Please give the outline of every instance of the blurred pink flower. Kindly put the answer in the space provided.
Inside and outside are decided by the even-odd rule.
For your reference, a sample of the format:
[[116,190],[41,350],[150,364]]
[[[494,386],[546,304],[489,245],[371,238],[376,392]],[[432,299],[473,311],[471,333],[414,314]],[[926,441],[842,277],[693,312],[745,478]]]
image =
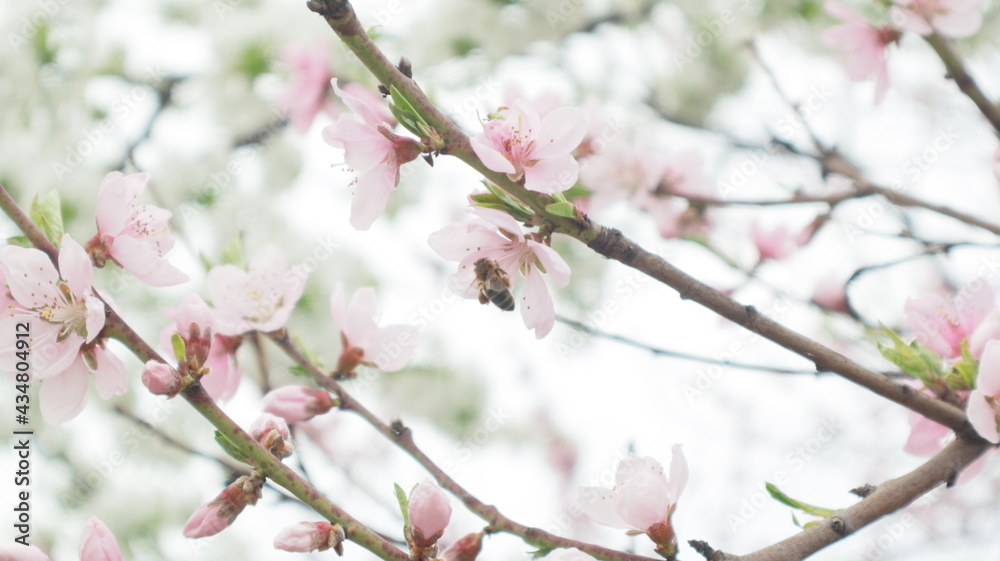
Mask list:
[[95,346],[81,355],[65,370],[59,374],[42,380],[39,394],[43,419],[50,424],[61,424],[75,418],[85,406],[91,371],[94,375],[95,386],[100,397],[105,400],[127,392],[127,374],[124,364],[116,355],[99,346]]
[[811,301],[818,306],[826,310],[844,313],[849,313],[847,302],[846,288],[845,281],[840,277],[830,276],[826,276],[815,285]]
[[423,145],[414,139],[393,134],[392,129],[395,124],[384,105],[367,98],[358,97],[339,88],[335,77],[331,82],[335,92],[354,113],[341,115],[335,123],[324,128],[322,137],[329,145],[345,150],[345,162],[359,174],[355,181],[356,187],[352,204],[350,224],[357,229],[366,231],[382,213],[393,190],[399,183],[399,166],[417,158],[423,151]]
[[[283,529],[275,536],[273,544],[276,549],[293,552],[324,551],[332,547],[336,548],[340,546],[344,538],[343,528],[324,521],[322,522],[301,522]],[[342,554],[342,550],[338,550],[338,554]]]
[[170,211],[151,205],[139,205],[138,200],[150,177],[148,173],[124,175],[118,171],[107,173],[98,192],[96,221],[99,232],[86,243],[87,250],[99,267],[103,267],[106,259],[110,257],[117,264],[151,286],[172,286],[186,282],[190,279],[184,272],[170,264],[163,256],[173,247],[174,240],[169,228]]
[[445,492],[430,480],[420,483],[410,494],[408,509],[408,515],[412,539],[416,546],[423,549],[433,545],[442,535],[450,520],[452,508]]
[[37,547],[32,545],[26,546],[16,543],[4,543],[0,545],[0,560],[5,561],[52,561]]
[[894,0],[890,11],[893,21],[903,29],[923,35],[929,35],[935,32],[954,38],[970,37],[980,29],[983,19],[979,9],[985,0]]
[[1000,443],[1000,433],[998,433],[998,423],[1000,423],[1000,341],[991,341],[986,346],[979,364],[975,390],[969,396],[967,407],[967,414],[970,422],[977,432],[985,439],[993,443]]
[[189,294],[182,300],[180,308],[163,312],[174,321],[174,325],[165,327],[161,332],[161,348],[172,354],[171,335],[177,331],[185,341],[188,356],[197,356],[210,371],[199,379],[201,384],[214,400],[227,400],[235,394],[243,375],[237,367],[234,354],[239,339],[215,335],[215,322],[212,311],[197,294]]
[[576,183],[579,172],[579,164],[571,153],[582,141],[587,130],[585,115],[581,110],[567,107],[553,110],[543,118],[525,101],[519,99],[509,108],[502,108],[483,124],[484,132],[471,139],[473,150],[487,168],[497,172],[506,173],[511,180],[518,181],[523,177],[526,189],[551,194],[567,190]]
[[380,327],[376,320],[377,302],[374,289],[367,287],[360,288],[355,291],[348,307],[342,285],[338,282],[331,297],[330,303],[331,313],[334,322],[340,329],[342,345],[341,355],[338,361],[337,372],[352,373],[359,364],[376,367],[384,372],[394,372],[404,367],[412,358],[420,341],[419,332],[412,326],[399,324]]
[[305,281],[288,272],[284,255],[280,249],[272,245],[267,245],[260,248],[251,260],[247,269],[226,264],[213,267],[209,273],[207,281],[209,295],[213,304],[215,324],[219,335],[238,335],[250,331],[271,332],[282,328],[288,320],[305,287]]
[[292,126],[300,133],[306,133],[319,111],[324,111],[336,117],[335,108],[327,93],[332,74],[329,67],[329,59],[327,53],[329,47],[325,41],[315,46],[295,45],[287,45],[282,50],[282,60],[291,69],[291,78],[278,100],[278,104],[281,109],[288,112]]
[[762,262],[766,260],[781,260],[788,256],[797,249],[796,236],[784,224],[765,232],[759,222],[754,222],[750,228],[750,237],[759,252],[759,260]]
[[282,418],[289,424],[293,424],[311,419],[316,416],[330,411],[335,405],[329,392],[297,385],[287,385],[273,390],[264,396],[262,403],[264,411]]
[[219,533],[233,523],[238,515],[249,505],[254,505],[260,497],[264,479],[259,476],[242,476],[227,487],[211,501],[199,507],[188,520],[183,529],[183,536],[190,538],[198,538],[211,536]]
[[859,15],[837,0],[827,0],[824,5],[828,13],[849,23],[829,27],[822,35],[824,43],[839,50],[848,74],[852,80],[860,82],[875,77],[875,104],[880,104],[889,86],[887,70],[886,49],[889,44],[898,42],[901,33],[890,27],[874,27],[869,24]]
[[663,155],[652,151],[647,142],[617,142],[608,145],[606,149],[591,155],[581,162],[580,176],[583,183],[591,192],[591,211],[601,210],[618,201],[628,201],[639,206],[657,186],[664,172]]
[[165,395],[169,397],[173,397],[179,393],[183,386],[183,379],[175,368],[156,360],[150,360],[145,363],[141,376],[142,381],[149,391],[156,395]]
[[918,456],[931,456],[941,451],[944,446],[944,442],[953,434],[952,430],[929,419],[917,413],[910,413],[910,434],[903,450],[910,454]]
[[917,300],[908,299],[904,308],[909,329],[914,333],[918,342],[946,358],[955,358],[961,355],[961,342],[972,335],[995,306],[993,291],[987,287],[974,291],[964,291],[954,299],[947,299],[932,292]]
[[583,513],[600,524],[647,533],[660,549],[669,554],[676,552],[676,540],[670,520],[688,478],[688,467],[680,446],[675,444],[672,448],[672,457],[669,480],[658,460],[650,457],[639,457],[631,455],[620,462],[616,472],[616,486],[612,489],[597,487],[583,487],[580,491],[580,505]]
[[[93,268],[88,255],[67,233],[63,238],[58,257],[59,271],[46,254],[40,250],[8,245],[0,249],[0,262],[12,299],[9,310],[0,321],[0,329],[5,333],[15,333],[15,323],[31,321],[33,348],[45,350],[33,357],[32,367],[35,379],[46,379],[63,373],[78,359],[82,344],[92,342],[105,325],[105,306],[92,289]],[[15,337],[6,337],[0,344],[0,362],[13,365],[16,361]]]
[[471,211],[483,220],[470,221],[448,226],[430,235],[428,242],[432,249],[445,259],[459,262],[459,270],[451,279],[452,286],[466,297],[474,297],[478,292],[475,282],[474,264],[482,258],[492,259],[503,269],[512,282],[520,276],[525,278],[524,287],[520,295],[521,313],[526,327],[534,329],[537,339],[546,336],[553,328],[555,315],[553,302],[541,273],[546,272],[557,286],[564,286],[569,282],[570,272],[568,264],[550,247],[522,233],[520,225],[509,215],[499,210],[475,207]]
[[81,561],[121,561],[122,557],[116,540],[105,524],[95,517],[91,517],[86,526],[81,539],[79,556]]
[[439,558],[443,561],[475,561],[481,550],[483,532],[471,533],[464,536],[444,550]]

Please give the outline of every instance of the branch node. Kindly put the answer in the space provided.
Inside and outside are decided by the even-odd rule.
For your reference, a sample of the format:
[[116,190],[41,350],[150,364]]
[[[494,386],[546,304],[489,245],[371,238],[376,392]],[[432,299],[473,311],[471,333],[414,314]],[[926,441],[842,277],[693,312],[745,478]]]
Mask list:
[[724,561],[728,557],[725,553],[713,549],[707,542],[700,540],[689,540],[688,543],[693,549],[704,557],[708,561]]
[[865,498],[874,493],[877,487],[869,484],[865,484],[861,486],[850,490],[851,493],[861,498]]
[[834,516],[831,520],[831,529],[836,533],[841,536],[847,535],[848,531],[846,522],[842,518]]

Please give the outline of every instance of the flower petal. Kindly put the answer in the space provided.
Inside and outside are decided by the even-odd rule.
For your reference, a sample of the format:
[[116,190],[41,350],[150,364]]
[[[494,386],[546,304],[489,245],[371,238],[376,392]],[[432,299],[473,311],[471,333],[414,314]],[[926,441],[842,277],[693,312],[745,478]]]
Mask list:
[[393,165],[381,165],[361,174],[357,179],[355,192],[352,201],[350,223],[356,230],[368,230],[375,220],[383,214],[389,198],[394,190],[398,168]]
[[521,303],[521,312],[524,323],[529,329],[534,329],[536,338],[540,339],[546,336],[552,329],[555,319],[553,302],[547,287],[538,270],[532,267],[527,274],[524,288],[520,297]]
[[516,172],[514,165],[499,151],[488,143],[488,141],[484,135],[479,135],[471,139],[471,145],[477,156],[488,169],[498,172],[511,174]]
[[569,107],[562,107],[551,112],[542,119],[534,138],[535,147],[531,156],[536,159],[548,159],[566,155],[578,147],[586,134],[588,127],[587,115],[580,109]]
[[582,512],[597,523],[614,528],[626,529],[632,527],[623,520],[618,512],[618,494],[613,490],[601,487],[587,486],[580,489],[578,503]]
[[123,561],[116,539],[104,523],[92,516],[86,525],[81,539],[79,555],[80,561]]
[[36,309],[62,302],[63,298],[58,288],[59,274],[52,262],[45,253],[39,250],[8,245],[0,249],[0,264],[3,268],[11,295],[18,304],[27,309]]
[[43,419],[50,424],[61,424],[76,417],[82,410],[86,402],[89,375],[89,371],[83,359],[78,357],[76,361],[67,369],[60,374],[44,380],[39,391],[40,405]]
[[566,154],[552,158],[539,160],[524,170],[525,182],[525,188],[538,192],[551,194],[564,191],[576,184],[579,174],[579,162],[571,155]]
[[60,275],[66,282],[68,288],[79,300],[91,289],[93,274],[93,266],[87,253],[80,245],[67,234],[62,237],[62,245],[58,258]]
[[100,397],[106,400],[112,397],[126,393],[128,384],[126,368],[122,361],[113,353],[99,347],[95,347],[94,352],[97,363],[97,368],[94,372],[96,388]]
[[987,394],[979,390],[975,390],[970,394],[967,409],[967,414],[969,421],[980,436],[993,443],[1000,443],[1000,433],[997,428],[997,416],[995,411],[986,400]]

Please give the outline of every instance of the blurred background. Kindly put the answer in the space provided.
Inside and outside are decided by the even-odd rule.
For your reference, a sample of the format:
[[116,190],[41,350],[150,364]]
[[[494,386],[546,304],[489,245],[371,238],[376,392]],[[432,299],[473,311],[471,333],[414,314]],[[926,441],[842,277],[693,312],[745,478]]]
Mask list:
[[[269,0],[155,1],[32,0],[0,2],[1,182],[25,208],[36,195],[58,190],[67,231],[81,241],[93,236],[96,190],[109,170],[152,174],[145,201],[171,210],[177,243],[168,258],[193,278],[181,287],[153,289],[112,267],[99,271],[94,284],[113,297],[126,320],[154,344],[184,294],[205,292],[207,266],[221,261],[226,248],[242,247],[248,256],[264,244],[275,243],[310,280],[288,328],[332,368],[341,343],[327,305],[334,284],[376,287],[383,323],[414,324],[425,338],[411,366],[391,375],[368,370],[348,387],[385,419],[400,418],[413,429],[416,442],[467,489],[521,523],[593,543],[653,555],[651,542],[588,522],[574,506],[581,485],[612,484],[616,462],[631,451],[669,463],[671,445],[682,442],[692,475],[673,519],[684,559],[700,558],[685,542],[697,538],[729,553],[748,553],[798,532],[790,509],[768,498],[763,483],[780,481],[782,490],[808,503],[837,509],[856,502],[849,489],[901,476],[926,460],[903,452],[911,421],[909,413],[832,374],[809,374],[809,362],[729,323],[664,287],[565,238],[552,243],[574,270],[569,287],[553,290],[557,315],[666,353],[580,331],[562,323],[539,341],[518,316],[455,297],[446,280],[456,267],[429,249],[426,236],[467,216],[468,197],[482,179],[453,159],[408,163],[387,212],[368,232],[348,226],[352,174],[320,134],[343,108],[330,92],[316,117],[298,120],[289,96],[303,76],[303,58],[342,81],[378,85],[305,2]],[[993,170],[997,139],[921,38],[910,33],[889,50],[890,92],[876,107],[872,82],[853,83],[820,33],[835,23],[819,2],[563,0],[363,0],[354,9],[389,58],[408,57],[419,85],[470,134],[496,108],[522,97],[541,107],[584,107],[599,144],[583,162],[578,202],[600,223],[615,227],[690,274],[877,371],[893,370],[877,351],[879,321],[905,334],[904,303],[930,292],[947,294],[978,280],[996,285],[998,247],[993,234],[921,209],[900,209],[879,198],[773,206],[700,204],[669,195],[659,213],[599,197],[607,182],[628,182],[627,156],[645,151],[673,161],[692,191],[705,199],[750,201],[833,196],[849,186],[797,152],[816,153],[807,129],[856,164],[874,182],[985,218],[1000,216],[1000,194]],[[119,346],[111,345],[131,371],[130,392],[107,403],[93,394],[85,411],[66,425],[45,427],[35,409],[31,484],[33,519],[31,540],[57,561],[74,559],[85,520],[98,515],[114,532],[127,560],[265,560],[333,555],[288,553],[271,548],[278,529],[318,516],[272,490],[217,537],[193,541],[180,536],[185,519],[232,480],[210,426],[182,401],[150,396],[138,380],[142,364]],[[982,471],[947,492],[940,490],[813,557],[822,560],[998,559],[998,464],[988,459]],[[330,413],[296,430],[296,458],[326,495],[375,530],[400,540],[402,521],[392,496],[393,482],[407,489],[427,476],[417,464],[349,413]],[[262,361],[249,343],[238,352],[244,382],[223,408],[246,427],[259,413],[263,390],[299,381],[278,348],[263,340]],[[982,30],[957,45],[985,92],[1000,92],[997,2],[986,2]],[[0,415],[3,505],[13,502],[12,413]],[[488,537],[481,560],[529,559],[529,547],[510,535]],[[782,259],[762,259],[754,228],[796,239]],[[445,545],[483,524],[457,504]],[[888,21],[883,6],[853,5],[871,21]],[[12,380],[0,393],[0,403],[14,403]],[[345,558],[374,558],[350,543]],[[18,234],[9,220],[0,219],[3,237]],[[852,314],[844,311],[842,298],[847,279]],[[13,540],[11,523],[3,522],[0,539]],[[712,364],[713,359],[738,362],[758,369]],[[702,357],[707,362],[669,356],[671,351]],[[971,242],[939,252],[933,244]]]

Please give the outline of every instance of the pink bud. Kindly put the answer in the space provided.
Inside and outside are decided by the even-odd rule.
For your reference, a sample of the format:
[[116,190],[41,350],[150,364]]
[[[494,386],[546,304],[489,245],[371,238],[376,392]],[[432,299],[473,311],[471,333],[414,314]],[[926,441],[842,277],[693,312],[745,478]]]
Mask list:
[[249,505],[255,504],[260,497],[264,480],[262,476],[251,475],[241,477],[226,487],[218,496],[195,511],[184,526],[183,533],[186,538],[199,538],[215,535],[233,523],[237,516]]
[[172,397],[178,394],[183,387],[183,380],[177,370],[168,365],[158,361],[150,360],[145,365],[142,375],[142,382],[154,395],[164,395]]
[[0,544],[0,560],[7,561],[51,561],[40,549],[35,546],[24,546],[17,543],[11,544],[10,543]]
[[309,552],[317,550],[327,550],[330,546],[329,542],[332,526],[329,522],[302,522],[285,528],[278,533],[273,542],[276,549],[294,552]]
[[442,561],[474,561],[480,552],[482,542],[483,532],[467,534],[452,544],[442,553],[441,557]]
[[86,526],[81,539],[79,556],[81,561],[122,561],[122,557],[116,540],[110,530],[97,517],[91,517]]
[[429,481],[425,481],[412,491],[409,502],[408,514],[414,545],[422,549],[426,548],[434,544],[441,536],[449,521],[452,510],[447,495],[436,485]]
[[249,432],[253,438],[274,455],[280,459],[290,456],[294,450],[288,425],[285,420],[268,413],[263,413],[250,425]]
[[287,423],[292,424],[310,419],[314,416],[328,412],[334,405],[333,399],[328,392],[297,385],[290,385],[273,390],[263,397],[263,405],[264,411],[284,419]]

